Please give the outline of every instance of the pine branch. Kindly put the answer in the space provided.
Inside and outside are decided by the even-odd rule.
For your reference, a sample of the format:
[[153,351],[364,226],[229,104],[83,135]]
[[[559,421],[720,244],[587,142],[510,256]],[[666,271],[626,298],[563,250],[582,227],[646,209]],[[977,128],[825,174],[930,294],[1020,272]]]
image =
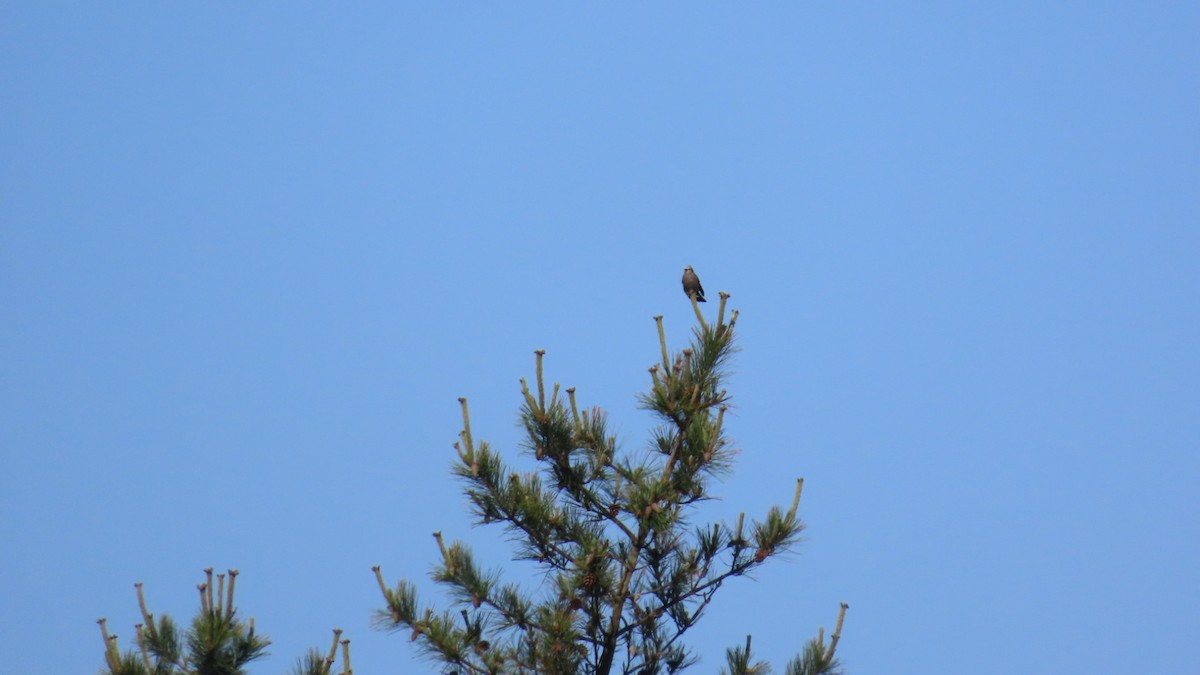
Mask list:
[[[115,636],[107,636],[105,661],[109,675],[190,675],[197,672],[206,675],[243,675],[247,664],[265,655],[270,642],[267,638],[256,633],[253,617],[247,623],[238,618],[234,602],[234,583],[238,572],[235,568],[214,577],[213,568],[205,568],[205,581],[197,585],[200,608],[186,630],[181,630],[169,615],[155,616],[148,611],[143,585],[139,582],[134,584],[142,623],[135,624],[137,651],[131,650],[122,655],[118,652]],[[102,632],[106,633],[105,624],[101,623]]]
[[[518,545],[517,559],[530,559],[545,569],[551,582],[540,601],[525,597],[514,584],[499,586],[499,573],[482,573],[461,541],[447,545],[437,536],[442,562],[434,571],[434,580],[447,585],[462,622],[447,613],[417,612],[415,588],[403,580],[390,590],[375,567],[388,612],[380,615],[391,628],[407,626],[422,653],[465,672],[634,673],[676,672],[695,662],[680,639],[698,622],[728,578],[745,575],[774,556],[792,549],[804,527],[797,514],[803,481],[798,479],[790,508],[773,507],[746,529],[744,512],[735,525],[705,525],[690,531],[688,507],[713,497],[708,488],[712,477],[729,472],[734,454],[723,427],[730,398],[723,384],[730,357],[738,350],[734,342],[735,309],[725,322],[727,294],[722,291],[716,324],[709,326],[692,297],[698,322],[689,346],[671,355],[661,315],[655,316],[662,361],[650,367],[651,387],[638,401],[662,420],[653,433],[651,450],[643,459],[619,455],[601,408],[581,409],[573,386],[561,398],[559,383],[547,387],[543,349],[536,350],[536,375],[533,384],[521,379],[523,443],[537,462],[537,471],[521,474],[509,470],[487,443],[474,439],[466,399],[461,399],[463,421],[454,473],[465,481],[464,491],[480,524],[501,523]],[[737,655],[738,673],[766,673],[766,663],[750,663],[749,642]],[[829,665],[840,634],[840,622],[832,643],[810,653]]]

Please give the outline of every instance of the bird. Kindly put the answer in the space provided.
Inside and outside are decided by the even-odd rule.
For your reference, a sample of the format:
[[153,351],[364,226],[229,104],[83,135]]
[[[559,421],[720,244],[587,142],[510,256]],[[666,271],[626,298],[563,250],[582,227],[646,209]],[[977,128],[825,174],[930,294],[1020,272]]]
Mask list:
[[683,289],[686,295],[690,297],[694,294],[697,302],[706,302],[704,295],[704,290],[698,277],[691,266],[689,265],[684,267],[682,281]]

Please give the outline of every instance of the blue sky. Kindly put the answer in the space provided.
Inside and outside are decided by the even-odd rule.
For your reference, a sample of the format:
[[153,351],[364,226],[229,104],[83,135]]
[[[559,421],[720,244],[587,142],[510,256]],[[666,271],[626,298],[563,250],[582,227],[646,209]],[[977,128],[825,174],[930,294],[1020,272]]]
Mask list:
[[672,347],[684,345],[692,313],[678,286],[685,263],[742,311],[730,430],[743,454],[704,517],[729,520],[789,501],[794,477],[804,475],[807,539],[795,555],[724,591],[695,637],[707,673],[750,632],[760,655],[779,664],[849,601],[841,654],[851,673],[1200,672],[1200,620],[1200,356],[1200,10],[1188,3],[951,3],[569,4],[359,3],[351,5],[9,2],[0,9],[0,305],[0,451],[7,483],[0,495],[0,629],[12,647],[5,668],[17,673],[94,673],[102,664],[97,616],[129,642],[137,615],[132,582],[144,581],[152,611],[190,616],[202,567],[240,568],[240,605],[275,642],[254,673],[281,673],[336,625],[348,631],[357,673],[430,671],[402,637],[370,629],[371,612],[382,604],[369,567],[422,582],[437,553],[430,531],[477,543],[479,557],[522,578],[499,533],[473,528],[448,468],[460,422],[456,396],[470,396],[475,435],[516,454],[519,378],[533,376],[533,348],[547,348],[547,375],[609,411],[626,450],[643,448],[651,419],[634,403],[658,350],[652,315],[664,313]]

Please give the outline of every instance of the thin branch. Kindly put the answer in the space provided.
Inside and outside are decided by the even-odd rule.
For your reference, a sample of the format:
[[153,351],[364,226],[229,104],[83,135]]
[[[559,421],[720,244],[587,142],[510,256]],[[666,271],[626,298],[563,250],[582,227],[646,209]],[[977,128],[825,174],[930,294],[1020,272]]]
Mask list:
[[[757,561],[753,558],[749,558],[739,563],[735,558],[731,563],[731,568],[727,571],[709,579],[704,583],[693,587],[673,600],[662,604],[663,611],[694,598],[710,590],[716,590],[728,579],[734,576],[742,576],[748,569],[765,561]],[[632,622],[621,628],[620,634],[626,634],[639,624],[643,623],[645,619]],[[662,589],[651,589],[647,590],[657,596]],[[708,599],[702,604],[707,605]]]
[[217,608],[214,600],[213,567],[208,567],[204,569],[206,577],[206,583],[207,600],[209,611],[215,615],[217,612]]
[[331,667],[336,659],[337,648],[342,631],[339,627],[338,628],[333,629],[333,638],[331,647],[325,659],[326,665]]
[[829,647],[825,655],[825,659],[828,663],[832,661],[841,633],[845,615],[849,605],[845,602],[841,602],[839,616],[836,624],[835,631],[831,634]]
[[658,333],[662,354],[662,365],[669,375],[670,369],[670,363],[665,335],[665,331],[663,323],[663,315],[660,314],[653,317],[657,325]]
[[798,477],[797,479],[793,502],[787,514],[787,521],[790,523],[794,523],[800,500],[804,482],[804,477]]
[[340,642],[342,647],[343,663],[343,675],[352,675],[349,646],[350,644],[350,639],[345,639]]
[[697,300],[696,294],[692,293],[689,297],[697,318],[702,327],[707,330],[708,329],[708,325],[702,313]]
[[375,574],[377,581],[385,599],[389,597],[389,590],[383,578],[380,565],[375,565],[371,567]]
[[545,410],[545,390],[543,376],[543,361],[546,349],[539,349],[534,352],[536,355],[536,373],[538,393],[539,412],[544,414]]
[[136,589],[139,607],[148,631],[151,637],[155,636],[155,628],[151,614],[147,610],[143,590],[143,582],[135,582],[134,586]]
[[227,590],[227,613],[226,618],[232,618],[234,611],[234,591],[235,581],[240,572],[237,568],[230,568],[228,571],[229,582]]
[[145,636],[144,625],[139,623],[135,625],[137,643],[143,663],[147,670],[153,672],[153,666],[147,649],[145,645]]

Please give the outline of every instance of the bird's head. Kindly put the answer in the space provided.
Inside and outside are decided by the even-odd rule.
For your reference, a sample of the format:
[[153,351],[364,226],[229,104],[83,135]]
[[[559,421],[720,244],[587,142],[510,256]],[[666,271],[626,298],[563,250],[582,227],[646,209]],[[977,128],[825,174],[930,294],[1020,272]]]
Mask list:
[[687,264],[684,268],[685,273],[686,272],[693,271],[693,270],[692,266],[688,265]]

